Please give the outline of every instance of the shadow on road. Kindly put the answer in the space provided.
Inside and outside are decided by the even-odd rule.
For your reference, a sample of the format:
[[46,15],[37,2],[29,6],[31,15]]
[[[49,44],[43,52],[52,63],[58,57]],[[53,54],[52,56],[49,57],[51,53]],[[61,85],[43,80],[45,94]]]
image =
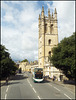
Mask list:
[[10,80],[21,80],[29,78],[28,77],[20,74],[18,75],[13,76]]
[[[21,74],[20,74],[13,76],[9,77],[8,84],[9,85],[13,84],[17,84],[21,82],[9,82],[12,80],[23,80],[28,78],[28,77]],[[0,84],[0,88],[2,86],[6,86],[7,84],[6,83],[6,79],[4,82]]]
[[45,80],[41,83],[50,83],[50,81],[46,80]]
[[5,86],[15,84],[19,84],[21,82],[10,82],[9,84],[9,81],[7,85],[6,83]]
[[76,85],[76,82],[72,80],[64,80],[63,83],[65,84]]

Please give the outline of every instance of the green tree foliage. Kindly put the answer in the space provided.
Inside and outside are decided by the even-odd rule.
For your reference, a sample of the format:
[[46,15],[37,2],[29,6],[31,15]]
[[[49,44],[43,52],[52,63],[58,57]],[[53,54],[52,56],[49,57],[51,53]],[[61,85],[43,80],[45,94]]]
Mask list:
[[8,50],[4,47],[6,46],[0,45],[0,58],[1,58],[0,62],[1,66],[0,69],[1,73],[1,77],[7,77],[12,74],[16,74],[15,73],[17,69],[15,62],[11,59],[9,52],[6,51]]
[[75,78],[75,70],[76,72],[75,63],[75,36],[76,32],[74,33],[73,34],[73,35],[67,38],[64,38],[58,45],[58,46],[53,48],[53,53],[52,57],[49,57],[50,61],[50,63],[54,63],[52,64],[57,68],[62,70],[65,75],[69,78]]
[[29,60],[25,59],[20,62],[29,62],[27,61]]

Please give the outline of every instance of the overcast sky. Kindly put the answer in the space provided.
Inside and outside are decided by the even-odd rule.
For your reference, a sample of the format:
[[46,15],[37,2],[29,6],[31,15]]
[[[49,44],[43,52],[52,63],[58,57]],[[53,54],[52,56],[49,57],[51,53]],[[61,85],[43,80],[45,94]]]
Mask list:
[[51,13],[54,12],[55,7],[57,9],[58,27],[58,40],[59,42],[65,37],[71,36],[75,30],[75,1],[42,1],[1,1],[1,44],[5,45],[5,47],[9,50],[11,58],[14,60],[20,60],[20,61],[24,59],[28,59],[30,61],[38,60],[38,18],[40,13],[41,15],[42,5],[44,5],[45,15],[49,14],[48,13],[48,8],[50,8],[50,11]]

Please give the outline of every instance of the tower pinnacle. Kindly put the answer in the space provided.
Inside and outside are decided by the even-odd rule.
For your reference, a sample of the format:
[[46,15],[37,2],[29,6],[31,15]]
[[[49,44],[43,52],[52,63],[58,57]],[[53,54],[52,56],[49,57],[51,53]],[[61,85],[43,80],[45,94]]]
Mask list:
[[54,14],[57,14],[56,7],[55,10]]
[[44,7],[42,6],[41,18],[44,18]]
[[42,6],[42,12],[44,12],[44,6]]
[[55,7],[55,10],[54,15],[55,15],[54,19],[57,20],[57,12]]
[[53,11],[52,13],[52,19],[53,17]]
[[50,14],[50,9],[48,9],[48,17]]

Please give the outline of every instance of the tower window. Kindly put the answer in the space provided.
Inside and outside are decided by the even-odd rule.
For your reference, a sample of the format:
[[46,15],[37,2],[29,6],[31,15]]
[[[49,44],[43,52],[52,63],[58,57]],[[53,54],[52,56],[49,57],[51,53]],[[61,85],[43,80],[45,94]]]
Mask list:
[[48,42],[49,46],[51,43],[51,39],[49,39]]
[[51,35],[53,32],[53,24],[51,24]]
[[51,56],[51,51],[49,51],[49,56]]
[[45,24],[45,33],[47,33],[47,24]]

